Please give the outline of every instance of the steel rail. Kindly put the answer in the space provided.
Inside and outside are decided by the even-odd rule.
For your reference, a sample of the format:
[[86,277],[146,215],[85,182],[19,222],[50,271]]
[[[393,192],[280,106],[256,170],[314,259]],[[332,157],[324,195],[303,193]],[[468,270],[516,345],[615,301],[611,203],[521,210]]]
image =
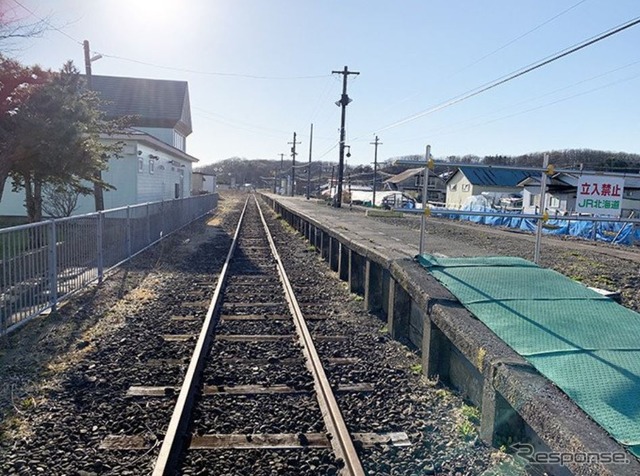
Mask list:
[[308,367],[313,376],[318,400],[328,432],[332,435],[331,444],[336,456],[344,461],[345,465],[340,474],[354,476],[364,476],[365,472],[357,455],[354,445],[343,418],[310,334],[291,285],[261,209],[257,199],[254,194],[255,201],[273,254],[277,264],[277,269],[285,291],[286,298],[296,326],[306,359]]
[[236,248],[240,231],[248,205],[250,197],[247,197],[230,248],[223,266],[200,333],[181,389],[152,474],[154,476],[166,476],[174,473],[185,441],[185,435],[190,421],[191,411],[206,357],[212,340],[215,323],[214,316],[221,302],[222,292],[227,276],[229,265]]

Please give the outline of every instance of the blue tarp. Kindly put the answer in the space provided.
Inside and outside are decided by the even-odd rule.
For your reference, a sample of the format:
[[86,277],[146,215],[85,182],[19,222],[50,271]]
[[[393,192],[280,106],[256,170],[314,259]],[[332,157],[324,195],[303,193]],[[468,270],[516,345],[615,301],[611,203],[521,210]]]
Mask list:
[[[634,228],[632,223],[606,222],[582,221],[572,221],[568,219],[558,219],[554,218],[547,221],[543,226],[543,233],[554,235],[566,235],[623,245],[630,245],[640,240],[640,227]],[[525,231],[535,232],[537,227],[537,220],[513,217],[507,212],[500,216],[451,215],[437,210],[432,210],[432,214],[436,216],[494,226],[508,227]],[[474,207],[473,211],[492,212],[497,211],[489,207]]]

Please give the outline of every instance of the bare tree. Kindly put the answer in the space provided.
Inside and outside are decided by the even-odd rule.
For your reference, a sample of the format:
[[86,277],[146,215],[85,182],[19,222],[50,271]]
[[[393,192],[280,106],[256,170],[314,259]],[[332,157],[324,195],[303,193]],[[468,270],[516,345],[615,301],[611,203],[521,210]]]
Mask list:
[[52,28],[50,22],[45,18],[32,22],[24,20],[24,15],[20,15],[18,5],[11,9],[4,5],[0,5],[0,44],[5,55],[17,49],[17,45],[21,40],[40,37],[46,31]]
[[42,209],[45,214],[53,218],[58,218],[69,217],[77,207],[78,199],[80,195],[79,191],[68,185],[59,185],[45,184],[43,187],[43,198]]

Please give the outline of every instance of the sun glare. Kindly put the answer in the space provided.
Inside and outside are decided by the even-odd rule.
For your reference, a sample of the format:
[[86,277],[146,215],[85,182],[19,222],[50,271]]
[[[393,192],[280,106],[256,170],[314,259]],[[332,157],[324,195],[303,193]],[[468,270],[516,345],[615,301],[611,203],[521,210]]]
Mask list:
[[185,6],[185,3],[177,0],[122,0],[120,3],[122,10],[128,14],[142,21],[164,23],[168,23],[175,20]]

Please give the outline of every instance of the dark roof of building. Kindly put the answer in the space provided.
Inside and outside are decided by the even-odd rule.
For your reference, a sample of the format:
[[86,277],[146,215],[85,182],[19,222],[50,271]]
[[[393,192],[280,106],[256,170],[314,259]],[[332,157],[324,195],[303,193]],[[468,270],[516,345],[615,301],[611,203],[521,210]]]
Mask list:
[[126,116],[135,116],[132,125],[139,127],[149,127],[174,128],[186,136],[192,132],[188,86],[188,82],[182,81],[148,79],[92,75],[92,89],[98,93],[104,103],[104,111],[109,118],[116,118]]
[[[534,174],[539,174],[539,172],[520,170],[497,169],[491,168],[469,167],[461,166],[458,170],[465,175],[471,184],[476,185],[492,186],[515,187],[523,180]],[[453,174],[447,181],[451,180],[455,174]]]

